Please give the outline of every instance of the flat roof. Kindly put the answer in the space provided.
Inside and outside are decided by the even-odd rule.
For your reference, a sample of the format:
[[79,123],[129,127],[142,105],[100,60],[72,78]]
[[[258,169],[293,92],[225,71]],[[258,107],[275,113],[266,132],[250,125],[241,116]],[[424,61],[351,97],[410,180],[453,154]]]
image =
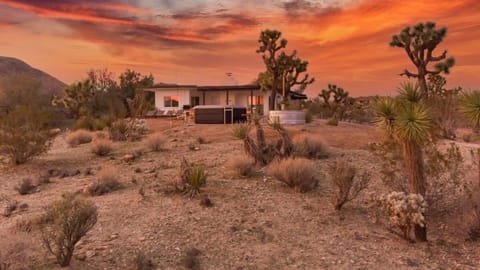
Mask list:
[[261,90],[260,85],[255,84],[241,85],[217,85],[205,86],[189,85],[167,84],[158,84],[160,85],[155,85],[152,87],[143,89],[143,90],[148,91],[152,91],[164,89],[166,90],[179,89],[192,89],[200,91],[225,91],[230,90],[235,91],[240,91]]

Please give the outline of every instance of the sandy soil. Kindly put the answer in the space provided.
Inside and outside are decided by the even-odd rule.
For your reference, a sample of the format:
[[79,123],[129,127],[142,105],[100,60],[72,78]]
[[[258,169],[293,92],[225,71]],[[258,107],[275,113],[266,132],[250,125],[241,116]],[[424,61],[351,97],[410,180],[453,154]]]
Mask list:
[[[155,264],[157,269],[183,269],[182,259],[186,251],[193,247],[199,250],[199,269],[468,269],[480,269],[480,253],[477,243],[465,241],[465,231],[459,231],[458,226],[464,222],[456,211],[448,211],[429,220],[429,242],[412,244],[398,237],[385,222],[376,219],[368,204],[367,192],[338,212],[332,208],[333,190],[324,170],[338,156],[343,155],[353,162],[356,167],[371,173],[372,179],[368,191],[385,192],[378,175],[379,160],[367,150],[368,143],[380,140],[381,134],[372,127],[341,122],[340,127],[330,127],[320,120],[305,126],[288,128],[292,134],[311,133],[322,138],[333,154],[333,158],[315,161],[321,185],[312,192],[300,194],[266,175],[264,168],[259,168],[255,177],[241,179],[226,167],[225,162],[242,154],[242,142],[233,138],[230,125],[191,125],[179,121],[149,120],[149,126],[169,138],[166,151],[146,153],[129,165],[122,160],[122,155],[146,148],[142,142],[115,143],[115,152],[107,157],[96,157],[91,153],[89,143],[72,149],[66,145],[64,133],[58,137],[50,151],[27,164],[15,167],[2,166],[0,172],[0,206],[12,199],[30,205],[26,211],[17,211],[10,217],[0,217],[0,246],[5,251],[12,248],[14,241],[27,243],[24,247],[26,259],[17,265],[28,264],[31,269],[57,269],[54,258],[43,249],[38,232],[14,233],[13,227],[20,220],[33,218],[41,214],[45,206],[59,198],[62,193],[79,191],[95,180],[95,176],[78,176],[52,179],[53,183],[41,186],[34,194],[21,196],[13,189],[21,179],[28,177],[35,179],[41,174],[52,168],[70,171],[111,166],[117,170],[124,188],[109,194],[91,198],[99,208],[99,218],[97,224],[78,245],[70,269],[130,269],[136,253],[143,251]],[[203,193],[208,195],[215,205],[209,209],[199,205],[199,199],[190,200],[180,195],[171,193],[173,182],[177,180],[179,163],[182,157],[206,167],[209,173],[208,181]],[[208,144],[195,143],[198,135],[208,140]],[[198,151],[189,150],[188,144],[196,144]],[[144,186],[145,199],[137,191]],[[478,147],[466,144],[463,148]]]

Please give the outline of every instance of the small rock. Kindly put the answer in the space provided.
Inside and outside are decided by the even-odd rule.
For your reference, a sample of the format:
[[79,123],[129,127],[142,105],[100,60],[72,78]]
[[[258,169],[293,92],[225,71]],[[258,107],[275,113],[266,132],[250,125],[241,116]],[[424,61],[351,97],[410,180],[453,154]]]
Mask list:
[[134,172],[137,173],[141,173],[142,171],[142,169],[137,167],[138,168],[135,168]]
[[212,207],[213,205],[212,201],[211,201],[207,195],[205,195],[201,198],[200,203],[200,205],[206,207]]
[[84,254],[78,254],[77,256],[76,254],[76,259],[80,261],[84,261],[85,260],[87,256]]
[[127,162],[131,162],[135,159],[135,155],[131,154],[125,154],[122,159],[123,159],[123,161]]

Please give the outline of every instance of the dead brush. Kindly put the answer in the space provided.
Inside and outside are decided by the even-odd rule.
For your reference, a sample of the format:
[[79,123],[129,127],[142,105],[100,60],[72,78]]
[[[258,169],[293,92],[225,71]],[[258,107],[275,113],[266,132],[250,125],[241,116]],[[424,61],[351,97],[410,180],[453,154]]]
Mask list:
[[135,270],[151,270],[155,269],[155,265],[152,261],[144,252],[141,251],[137,253],[133,261],[133,265],[132,269]]
[[199,194],[200,194],[201,188],[206,185],[207,177],[207,172],[201,167],[188,162],[184,157],[181,162],[180,171],[180,182],[176,186],[177,190],[192,198]]
[[209,143],[207,139],[204,139],[206,138],[202,136],[198,136],[197,139],[196,138],[198,144],[205,144]]
[[313,162],[307,159],[303,158],[288,158],[273,163],[269,165],[268,169],[268,173],[278,180],[286,184],[291,187],[300,192],[306,192],[314,189],[318,185],[318,181],[316,175],[315,166]]
[[74,252],[75,246],[78,242],[97,222],[97,209],[93,202],[86,200],[72,194],[64,194],[61,200],[55,202],[48,206],[45,213],[39,218],[38,222],[43,242],[49,252],[55,256],[60,266],[65,267],[69,265]]
[[26,195],[34,192],[36,188],[36,187],[33,183],[33,181],[29,178],[25,178],[21,180],[15,188],[16,191],[21,195]]
[[115,169],[110,167],[101,169],[97,175],[97,181],[91,184],[88,188],[88,193],[92,196],[100,196],[112,192],[121,188],[121,184],[118,180],[118,175]]
[[15,200],[7,200],[7,202],[5,206],[4,211],[2,215],[5,217],[10,217],[15,210],[17,210],[18,206],[19,206],[19,202]]
[[92,146],[91,149],[92,153],[96,154],[98,156],[106,156],[112,152],[113,148],[111,141],[104,139],[99,139],[94,141]]
[[71,147],[75,147],[82,144],[90,143],[92,140],[92,135],[90,131],[82,129],[79,129],[68,134],[66,138],[66,140],[67,144]]
[[165,136],[159,133],[155,133],[147,137],[145,143],[148,148],[153,151],[159,151],[163,150],[167,140],[166,140]]
[[369,179],[366,174],[359,176],[357,174],[357,169],[349,164],[343,159],[337,159],[333,165],[329,166],[328,172],[331,180],[336,190],[336,196],[334,204],[335,210],[341,210],[342,206],[346,203],[356,198],[368,185]]
[[255,163],[253,159],[248,156],[244,155],[240,156],[230,160],[227,164],[227,167],[234,171],[239,175],[244,177],[248,177],[254,174]]
[[300,135],[293,138],[294,151],[294,155],[298,157],[303,157],[313,159],[320,159],[329,158],[330,154],[327,149],[327,148],[321,139],[312,135]]

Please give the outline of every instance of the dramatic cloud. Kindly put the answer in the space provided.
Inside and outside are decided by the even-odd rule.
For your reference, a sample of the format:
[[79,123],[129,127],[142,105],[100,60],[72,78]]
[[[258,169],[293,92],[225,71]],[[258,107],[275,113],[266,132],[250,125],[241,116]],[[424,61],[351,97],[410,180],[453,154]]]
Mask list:
[[118,73],[127,68],[133,68],[142,72],[153,73],[159,81],[214,84],[224,82],[225,72],[232,72],[237,80],[242,83],[251,82],[263,68],[260,56],[255,53],[259,32],[266,28],[281,30],[285,38],[289,40],[287,50],[297,49],[300,57],[310,62],[309,71],[318,80],[307,92],[312,96],[330,82],[342,85],[356,95],[389,92],[403,79],[396,75],[411,65],[402,49],[388,47],[391,36],[397,33],[405,26],[424,21],[435,21],[440,26],[448,26],[448,36],[438,50],[448,49],[449,53],[457,58],[457,63],[448,79],[450,83],[467,87],[478,87],[480,81],[476,75],[480,69],[480,53],[477,49],[480,30],[480,1],[474,0],[442,1],[426,0],[422,1],[346,0],[273,0],[263,1],[245,0],[241,1],[195,0],[176,1],[172,0],[155,1],[151,0],[0,0],[0,50],[7,55],[18,57],[69,82],[80,79],[88,68],[106,67]]

